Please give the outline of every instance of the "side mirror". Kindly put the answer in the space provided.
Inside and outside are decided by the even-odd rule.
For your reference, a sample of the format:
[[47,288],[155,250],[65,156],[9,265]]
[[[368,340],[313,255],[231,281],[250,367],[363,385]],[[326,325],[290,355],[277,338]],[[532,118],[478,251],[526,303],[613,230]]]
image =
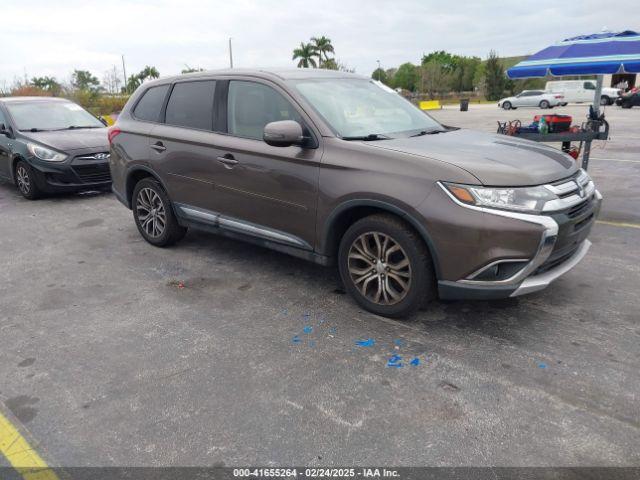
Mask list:
[[263,135],[263,140],[269,145],[279,147],[287,147],[293,145],[302,145],[305,139],[303,132],[302,127],[298,122],[290,120],[285,120],[268,123],[264,128]]
[[12,137],[11,131],[7,129],[5,124],[0,124],[0,135],[4,135],[10,138]]

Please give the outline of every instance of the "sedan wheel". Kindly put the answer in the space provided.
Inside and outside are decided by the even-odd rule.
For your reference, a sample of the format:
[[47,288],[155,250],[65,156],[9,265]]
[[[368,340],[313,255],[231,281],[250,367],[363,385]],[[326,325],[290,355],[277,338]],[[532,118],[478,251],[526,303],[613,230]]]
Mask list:
[[542,100],[539,105],[540,108],[543,109],[548,109],[550,107],[550,103],[548,101],[544,100]]
[[40,197],[41,192],[36,184],[31,167],[28,164],[21,160],[16,165],[14,175],[16,185],[23,196],[30,200],[34,200]]
[[511,104],[509,101],[505,101],[502,105],[502,108],[505,110],[510,110],[512,105]]

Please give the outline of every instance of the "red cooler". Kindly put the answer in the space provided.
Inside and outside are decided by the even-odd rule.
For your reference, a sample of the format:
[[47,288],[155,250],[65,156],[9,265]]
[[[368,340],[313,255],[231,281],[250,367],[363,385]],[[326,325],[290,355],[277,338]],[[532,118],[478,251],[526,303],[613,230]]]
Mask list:
[[569,131],[571,126],[572,121],[572,117],[568,115],[544,114],[546,115],[536,115],[534,118],[534,122],[539,123],[540,119],[544,116],[545,121],[549,127],[549,133],[556,133]]

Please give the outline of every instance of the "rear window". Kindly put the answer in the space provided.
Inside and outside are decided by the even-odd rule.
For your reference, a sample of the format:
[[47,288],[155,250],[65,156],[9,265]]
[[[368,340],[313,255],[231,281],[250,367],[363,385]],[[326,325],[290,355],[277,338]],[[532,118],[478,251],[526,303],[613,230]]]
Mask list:
[[165,120],[165,124],[206,130],[213,130],[213,109],[215,86],[215,81],[199,81],[193,82],[176,83],[174,87],[167,105]]
[[141,120],[157,122],[159,119],[165,97],[169,87],[169,85],[161,85],[163,86],[153,87],[147,90],[137,104],[133,112],[135,117]]

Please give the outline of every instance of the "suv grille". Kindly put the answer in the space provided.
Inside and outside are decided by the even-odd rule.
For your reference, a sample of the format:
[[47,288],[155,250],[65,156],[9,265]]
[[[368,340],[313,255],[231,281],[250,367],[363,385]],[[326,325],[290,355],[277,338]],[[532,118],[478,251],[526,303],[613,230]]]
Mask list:
[[82,181],[88,183],[106,182],[111,181],[111,177],[109,165],[108,163],[101,163],[103,164],[74,165],[73,168]]

